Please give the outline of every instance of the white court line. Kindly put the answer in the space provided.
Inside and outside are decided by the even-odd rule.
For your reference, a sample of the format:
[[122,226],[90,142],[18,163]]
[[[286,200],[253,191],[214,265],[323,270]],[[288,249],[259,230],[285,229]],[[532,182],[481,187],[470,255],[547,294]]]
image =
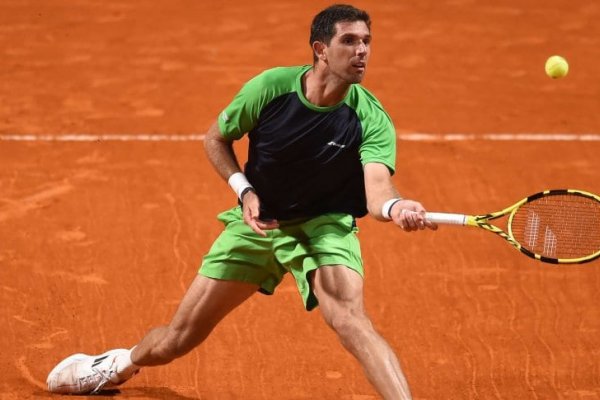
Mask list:
[[0,141],[23,141],[30,142],[41,141],[78,142],[113,141],[202,141],[206,135],[203,134],[176,135],[156,134],[103,134],[99,135],[89,134],[57,134],[35,135],[0,135]]
[[[514,133],[469,134],[453,133],[444,134],[424,133],[397,133],[398,139],[403,141],[428,142],[471,141],[570,141],[596,142],[600,140],[600,134],[578,134],[558,133],[554,134],[546,133]],[[175,134],[171,135],[163,134],[48,134],[41,135],[18,134],[0,134],[0,141],[51,142],[84,142],[107,141],[139,141],[143,142],[178,141],[204,141],[205,134]]]

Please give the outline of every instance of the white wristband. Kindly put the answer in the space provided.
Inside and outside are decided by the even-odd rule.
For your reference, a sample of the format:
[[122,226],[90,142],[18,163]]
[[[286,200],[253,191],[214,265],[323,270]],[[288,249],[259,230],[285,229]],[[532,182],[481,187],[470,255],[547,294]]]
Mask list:
[[228,183],[233,190],[236,194],[239,200],[242,193],[245,189],[249,187],[253,187],[249,182],[244,174],[240,172],[236,172],[229,177]]
[[390,214],[392,207],[398,202],[402,200],[402,198],[393,198],[388,200],[383,204],[381,212],[382,216],[386,219],[391,220],[392,218]]

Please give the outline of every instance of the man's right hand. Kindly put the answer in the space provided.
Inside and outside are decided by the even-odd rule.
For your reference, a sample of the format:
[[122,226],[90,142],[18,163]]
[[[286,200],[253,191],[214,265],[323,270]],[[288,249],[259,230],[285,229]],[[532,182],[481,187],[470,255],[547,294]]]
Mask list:
[[244,222],[251,227],[253,231],[264,237],[268,236],[265,230],[277,229],[279,225],[277,220],[263,221],[259,219],[260,209],[260,201],[255,191],[251,190],[245,193],[241,199],[242,203]]

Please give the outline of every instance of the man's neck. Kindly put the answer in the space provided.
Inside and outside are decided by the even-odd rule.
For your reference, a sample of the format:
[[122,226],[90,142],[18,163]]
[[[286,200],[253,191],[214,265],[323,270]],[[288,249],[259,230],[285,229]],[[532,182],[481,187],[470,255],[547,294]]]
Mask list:
[[311,104],[322,107],[326,107],[333,106],[343,101],[351,85],[344,82],[330,72],[325,68],[317,68],[313,66],[303,77],[303,91],[306,98]]

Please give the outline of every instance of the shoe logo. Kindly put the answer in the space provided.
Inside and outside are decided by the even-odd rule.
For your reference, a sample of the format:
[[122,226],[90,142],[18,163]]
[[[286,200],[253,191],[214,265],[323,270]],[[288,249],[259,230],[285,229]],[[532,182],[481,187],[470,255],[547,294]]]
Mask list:
[[332,146],[338,147],[341,148],[345,148],[346,146],[346,145],[335,143],[337,142],[332,141],[328,143],[327,144],[327,145]]
[[109,356],[108,355],[95,359],[92,365],[92,368],[96,367],[98,365]]

